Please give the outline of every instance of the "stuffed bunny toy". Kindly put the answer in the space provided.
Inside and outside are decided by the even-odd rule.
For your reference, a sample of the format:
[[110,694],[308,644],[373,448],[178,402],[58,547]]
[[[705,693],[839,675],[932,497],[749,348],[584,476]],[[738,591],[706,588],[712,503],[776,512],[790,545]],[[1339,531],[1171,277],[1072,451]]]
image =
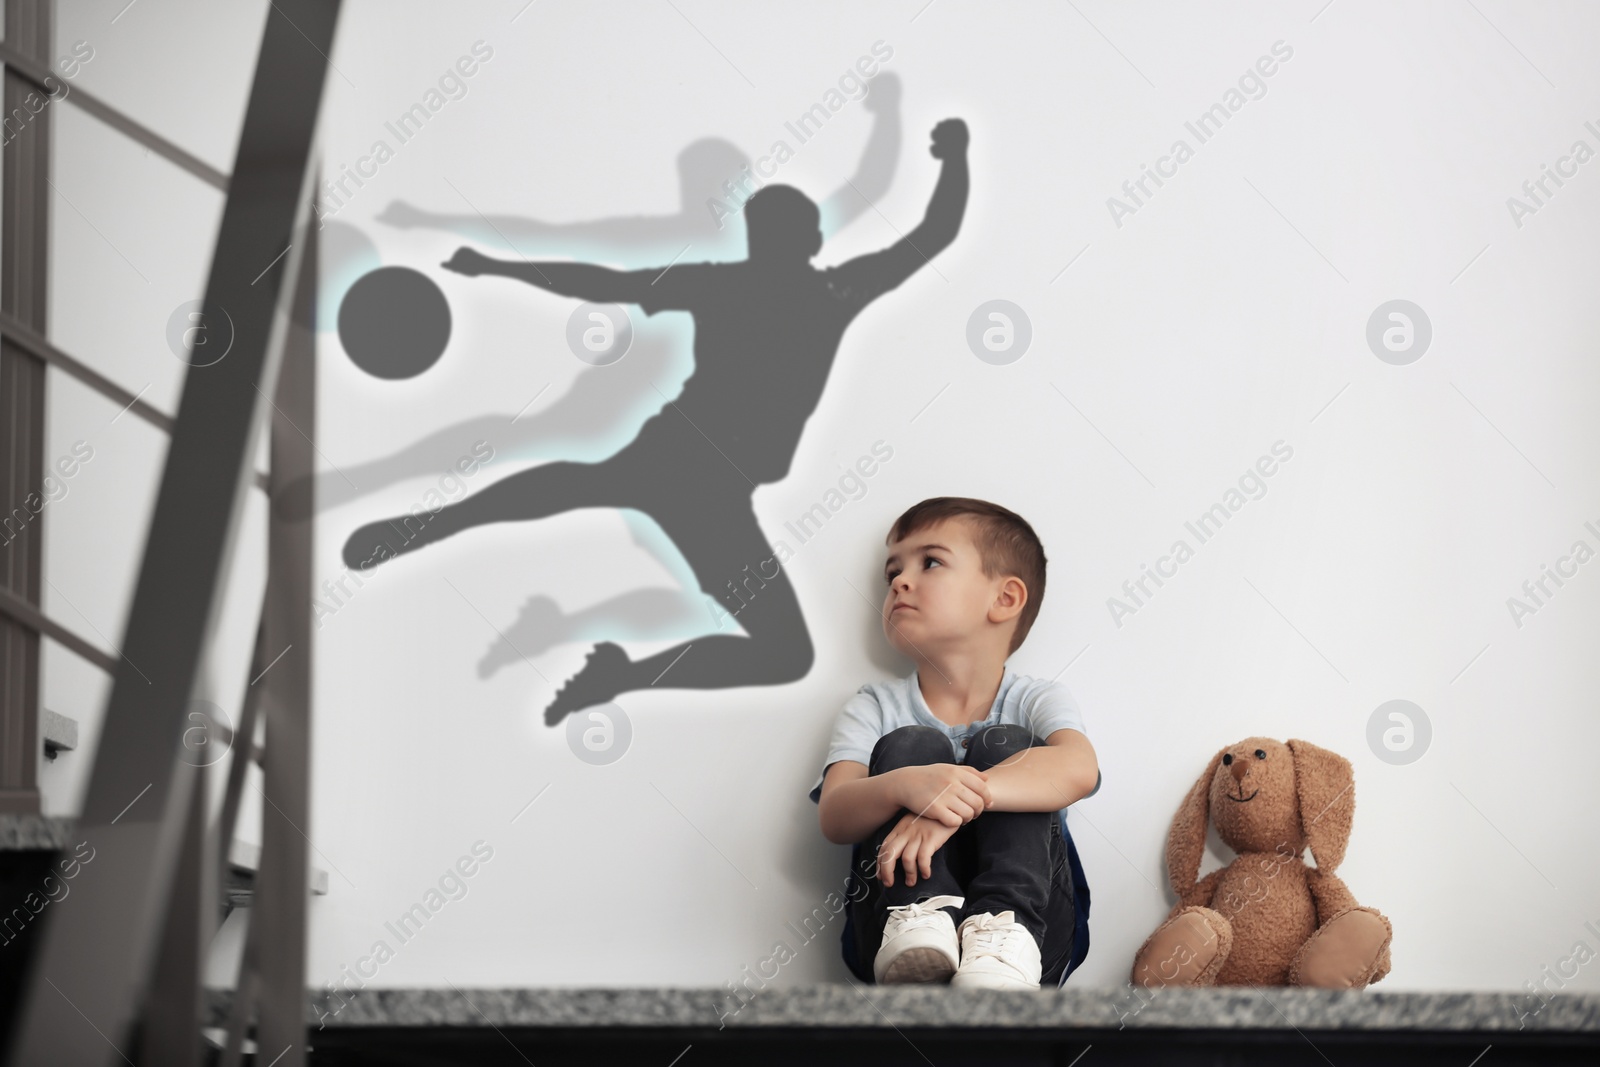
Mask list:
[[[1344,757],[1304,741],[1251,737],[1218,751],[1184,799],[1173,821],[1167,843],[1168,876],[1178,900],[1164,923],[1142,945],[1133,964],[1133,983],[1144,986],[1289,985],[1327,988],[1362,988],[1389,973],[1392,930],[1388,919],[1375,909],[1360,906],[1335,872],[1345,853],[1354,813],[1353,768]],[[1238,854],[1228,865],[1196,881],[1206,842],[1208,820],[1215,824],[1219,837]],[[1307,866],[1300,856],[1309,845],[1316,867]]]

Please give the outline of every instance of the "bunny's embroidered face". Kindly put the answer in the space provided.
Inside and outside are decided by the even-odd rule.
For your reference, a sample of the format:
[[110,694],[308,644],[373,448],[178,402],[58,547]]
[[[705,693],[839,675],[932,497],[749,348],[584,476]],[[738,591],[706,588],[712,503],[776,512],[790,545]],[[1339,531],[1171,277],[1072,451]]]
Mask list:
[[1298,853],[1308,846],[1319,870],[1331,873],[1341,864],[1348,842],[1354,810],[1354,783],[1351,763],[1339,754],[1298,738],[1282,742],[1266,737],[1249,737],[1217,752],[1193,784],[1176,813],[1168,836],[1167,861],[1170,886],[1181,897],[1195,886],[1206,843],[1208,823],[1216,825],[1219,837],[1237,852]]
[[1304,846],[1299,820],[1293,752],[1281,741],[1264,737],[1250,737],[1225,749],[1219,755],[1210,784],[1210,815],[1220,838],[1237,852],[1299,852]]

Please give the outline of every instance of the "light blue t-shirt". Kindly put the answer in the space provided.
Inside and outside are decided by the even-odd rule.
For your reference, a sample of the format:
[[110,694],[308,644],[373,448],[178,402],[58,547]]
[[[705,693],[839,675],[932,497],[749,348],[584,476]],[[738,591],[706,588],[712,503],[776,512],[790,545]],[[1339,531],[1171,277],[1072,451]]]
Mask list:
[[[961,727],[944,723],[933,714],[922,694],[916,669],[902,679],[864,684],[842,707],[835,724],[822,771],[808,796],[819,804],[822,784],[828,768],[842,758],[870,766],[871,754],[881,736],[906,725],[922,725],[938,729],[950,739],[954,761],[962,762],[966,752],[962,742],[986,726],[997,724],[1025,725],[1042,743],[1055,729],[1070,728],[1086,734],[1079,707],[1064,684],[1016,673],[1008,663],[987,718]],[[1099,776],[1091,795],[1101,787]],[[1058,810],[1064,823],[1067,809]]]

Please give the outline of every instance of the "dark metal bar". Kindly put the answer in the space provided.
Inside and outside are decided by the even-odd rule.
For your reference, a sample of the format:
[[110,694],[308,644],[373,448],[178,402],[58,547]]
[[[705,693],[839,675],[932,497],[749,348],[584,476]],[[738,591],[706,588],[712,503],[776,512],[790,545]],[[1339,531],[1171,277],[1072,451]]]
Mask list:
[[204,1006],[202,984],[204,955],[216,926],[216,880],[213,845],[206,820],[207,791],[204,787],[206,768],[203,764],[195,769],[196,782],[191,794],[182,850],[160,942],[152,988],[143,1011],[140,1032],[141,1063],[171,1067],[199,1067],[202,1059],[201,1019]]
[[[0,43],[0,62],[31,88],[51,96],[66,90],[66,94],[56,98],[73,102],[84,111],[159,154],[196,177],[224,192],[228,191],[229,179],[219,171],[80,88],[70,86],[49,71],[48,53],[44,53],[45,61],[39,62],[11,47],[12,38],[8,32],[4,43]],[[50,86],[49,81],[54,81],[55,87]]]
[[[255,729],[264,689],[247,686],[239,727],[230,739],[230,757],[229,774],[218,824],[219,871],[225,873],[234,836],[244,780],[257,751],[254,745]],[[227,1032],[219,1067],[241,1067],[243,1042],[255,1008],[261,925],[256,919],[259,903],[254,901],[226,1026]],[[263,612],[252,657],[251,677],[258,680],[268,663],[266,649],[267,631]],[[259,880],[260,864],[258,859],[256,874]]]
[[[37,627],[28,627],[21,617],[38,615],[41,581],[42,517],[35,518],[29,500],[43,508],[43,464],[44,366],[26,354],[0,344],[0,524],[6,540],[0,551],[0,812],[29,813],[40,811],[37,780],[40,667],[40,640]],[[12,184],[7,179],[5,200],[10,203]],[[11,246],[10,229],[6,230],[5,245]]]
[[53,345],[38,332],[30,329],[10,314],[0,312],[0,336],[28,352],[39,359],[56,367],[128,410],[170,434],[176,425],[173,419],[95,370]]
[[226,1041],[220,1060],[220,1067],[241,1067],[244,1041],[253,1014],[258,988],[260,925],[257,914],[252,910],[239,973],[228,1016]]
[[[24,1064],[121,1063],[141,989],[147,989],[197,768],[183,759],[182,734],[202,655],[215,634],[219,604],[234,550],[262,412],[277,389],[278,368],[290,311],[284,279],[299,275],[304,243],[293,238],[309,217],[309,165],[339,5],[337,0],[274,0],[269,11],[205,295],[205,306],[226,311],[236,330],[229,357],[204,368],[189,366],[128,619],[124,659],[117,669],[77,833],[94,846],[98,857],[77,876],[68,922],[47,912],[9,1063]],[[304,895],[303,860],[294,885]],[[291,1047],[303,1047],[303,1025]]]
[[[253,904],[226,1027],[227,1034],[220,1060],[220,1067],[241,1067],[243,1042],[255,1008],[259,965],[261,925],[257,920],[259,901]],[[245,694],[239,728],[230,741],[230,768],[219,825],[220,860],[225,869],[236,828],[237,814],[244,782],[254,755],[255,726],[264,690],[251,685]],[[259,679],[267,665],[265,617],[263,613],[252,658],[251,679]],[[261,865],[258,859],[257,868],[258,881]],[[243,737],[242,745],[236,741]]]
[[[229,747],[229,770],[217,826],[218,850],[218,878],[224,878],[234,838],[244,782],[252,761],[261,690],[252,684],[247,684],[238,727],[227,740]],[[258,627],[251,667],[251,678],[256,680],[267,667],[265,619]]]
[[7,590],[0,589],[0,616],[4,616],[11,624],[20,626],[31,632],[49,637],[109,673],[115,674],[118,667],[118,658],[106,653],[42,614],[39,608]]
[[[268,522],[268,570],[263,615],[267,651],[286,650],[262,681],[267,709],[265,747],[270,757],[263,770],[266,805],[263,811],[262,848],[252,925],[260,924],[259,957],[260,1004],[257,1031],[257,1062],[277,1061],[281,1067],[303,1067],[305,1060],[305,949],[309,872],[308,844],[303,828],[310,826],[309,777],[312,683],[313,517],[289,521],[273,506]],[[281,365],[271,431],[272,502],[290,484],[312,472],[317,457],[311,435],[316,425],[315,330],[318,229],[306,226],[304,254],[298,269],[294,307]]]
[[[32,522],[28,499],[43,500],[44,459],[45,367],[36,357],[0,340],[0,491],[1,522],[10,520],[20,510],[23,520],[0,554],[0,587],[19,601],[36,607],[41,601],[42,522]],[[44,108],[32,118],[32,136],[12,138],[0,154],[3,222],[0,227],[0,311],[26,325],[43,329],[47,312],[46,294],[48,243],[49,108]],[[0,624],[0,812],[39,812],[37,783],[40,658],[39,635],[7,615]],[[5,41],[20,58],[50,56],[53,13],[50,0],[11,0],[5,10]],[[23,103],[34,88],[7,68],[1,94],[5,115],[32,113]]]
[[[119,405],[169,434],[174,430],[175,420],[87,365],[52,344],[39,333],[29,328],[14,316],[0,310],[0,336],[38,359],[58,368]],[[268,477],[257,471],[256,486],[265,491],[268,485]]]

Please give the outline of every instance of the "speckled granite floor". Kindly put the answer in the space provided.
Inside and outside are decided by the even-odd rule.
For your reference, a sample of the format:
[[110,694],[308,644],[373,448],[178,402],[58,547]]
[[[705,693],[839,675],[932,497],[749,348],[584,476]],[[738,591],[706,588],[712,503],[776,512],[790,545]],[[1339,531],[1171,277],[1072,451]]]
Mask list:
[[57,816],[6,813],[0,816],[0,851],[8,851],[42,849],[61,849],[66,847],[75,820]]
[[[886,1028],[899,1027],[1005,1027],[1025,1029],[1225,1029],[1399,1032],[1530,1032],[1600,1034],[1600,994],[1557,994],[1542,1003],[1525,993],[1358,991],[1244,988],[1139,990],[1126,986],[1112,988],[1080,987],[1031,993],[959,992],[947,988],[877,987],[846,981],[743,992],[743,1003],[727,988],[366,989],[343,999],[323,991],[307,992],[307,1023],[324,1027],[756,1027]],[[72,821],[38,815],[0,818],[0,850],[66,847]],[[225,1023],[230,990],[209,990],[208,1013],[216,1026]]]
[[[1506,993],[1422,993],[1286,989],[1176,989],[1135,992],[1131,987],[1046,990],[1035,993],[959,992],[948,988],[876,987],[850,982],[806,985],[747,994],[743,1006],[725,989],[606,988],[460,989],[365,989],[345,999],[320,991],[308,994],[308,1022],[326,1027],[412,1026],[465,1027],[996,1027],[1070,1029],[1189,1028],[1402,1031],[1528,1031],[1600,1033],[1600,994],[1556,995],[1542,1006],[1525,995]],[[220,1025],[230,998],[226,990],[213,990],[210,997],[212,1018]]]

